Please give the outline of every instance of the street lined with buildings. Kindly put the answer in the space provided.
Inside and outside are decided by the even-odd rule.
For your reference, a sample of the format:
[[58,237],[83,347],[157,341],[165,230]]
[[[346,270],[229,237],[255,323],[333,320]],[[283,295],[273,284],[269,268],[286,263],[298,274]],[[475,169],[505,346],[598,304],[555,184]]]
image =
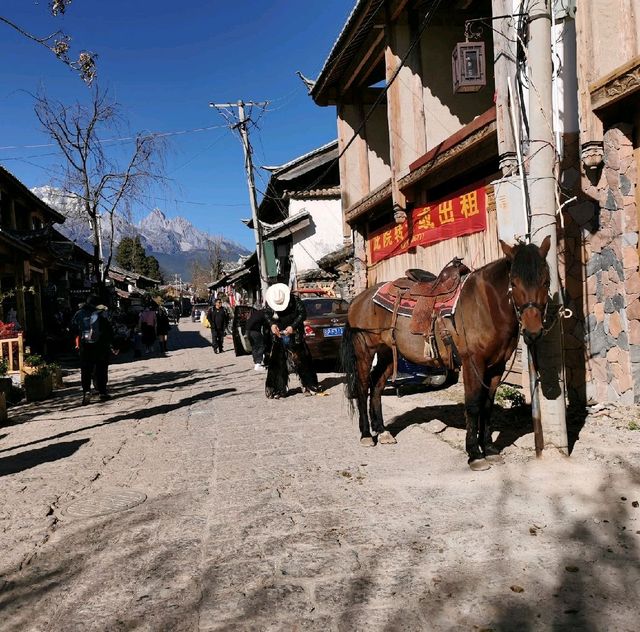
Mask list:
[[0,605],[2,630],[272,630],[635,629],[640,578],[638,548],[640,541],[640,453],[633,424],[634,409],[595,408],[586,419],[570,460],[548,453],[536,462],[529,419],[506,410],[497,415],[498,439],[506,462],[486,472],[472,472],[466,465],[461,387],[429,393],[385,396],[385,409],[398,445],[361,448],[356,420],[350,418],[339,373],[320,373],[326,394],[303,397],[294,378],[289,398],[266,400],[263,373],[254,371],[251,356],[236,358],[231,350],[215,355],[200,323],[182,323],[171,334],[169,355],[113,364],[110,373],[111,401],[81,407],[78,374],[66,377],[67,387],[45,403],[15,407],[10,425],[0,428]]

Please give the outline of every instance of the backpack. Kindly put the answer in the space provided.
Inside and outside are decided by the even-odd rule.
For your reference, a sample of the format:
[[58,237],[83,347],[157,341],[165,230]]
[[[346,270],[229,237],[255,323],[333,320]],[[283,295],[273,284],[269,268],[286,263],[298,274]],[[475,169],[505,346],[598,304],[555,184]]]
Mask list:
[[167,311],[163,308],[159,308],[157,315],[157,324],[165,327],[169,325],[169,316]]
[[81,338],[84,343],[94,343],[99,340],[101,332],[101,316],[99,311],[94,311],[89,315],[82,318],[82,325]]

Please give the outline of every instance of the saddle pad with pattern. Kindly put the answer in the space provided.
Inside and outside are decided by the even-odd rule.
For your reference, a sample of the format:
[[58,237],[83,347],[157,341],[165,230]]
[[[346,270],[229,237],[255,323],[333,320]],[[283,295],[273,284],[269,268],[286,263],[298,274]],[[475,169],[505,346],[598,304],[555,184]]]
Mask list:
[[[393,313],[398,289],[394,286],[394,282],[387,282],[377,290],[372,299],[374,303],[387,310]],[[401,299],[397,312],[399,316],[411,317],[417,301],[408,297],[408,292],[405,297]]]
[[[433,308],[437,313],[443,316],[453,316],[461,290],[469,275],[465,275],[455,292],[443,295],[435,300]],[[393,313],[398,289],[394,282],[387,282],[378,289],[372,298],[373,302],[383,308]],[[411,318],[418,301],[409,297],[408,291],[401,300],[397,310],[398,315]]]

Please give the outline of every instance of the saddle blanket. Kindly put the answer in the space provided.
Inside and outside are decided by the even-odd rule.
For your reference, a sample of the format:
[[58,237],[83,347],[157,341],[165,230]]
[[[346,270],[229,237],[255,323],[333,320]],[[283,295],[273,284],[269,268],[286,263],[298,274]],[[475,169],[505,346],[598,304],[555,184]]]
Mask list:
[[[393,281],[384,284],[377,290],[372,299],[374,303],[387,310],[393,313],[397,294],[399,291],[394,285]],[[440,300],[436,297],[434,309],[438,314],[445,316],[453,316],[455,311],[460,294],[468,275],[465,275],[462,280],[455,293],[454,293],[444,300]],[[397,311],[398,315],[411,318],[418,300],[409,298],[408,291],[401,299]]]

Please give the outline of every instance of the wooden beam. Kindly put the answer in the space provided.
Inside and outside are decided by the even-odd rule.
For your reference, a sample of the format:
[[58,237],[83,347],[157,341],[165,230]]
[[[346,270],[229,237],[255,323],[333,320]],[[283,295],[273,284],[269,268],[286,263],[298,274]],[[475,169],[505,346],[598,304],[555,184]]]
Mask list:
[[[359,62],[350,74],[350,76],[344,84],[343,89],[346,92],[356,81],[360,85],[365,81],[367,77],[380,61],[384,54],[384,48],[383,44],[385,34],[384,29],[380,29]],[[366,65],[369,72],[361,77],[360,74]],[[375,58],[371,63],[372,57],[375,53]]]
[[614,104],[630,96],[640,90],[640,56],[636,56],[631,60],[595,82],[589,85],[589,89],[593,110],[597,111]]

